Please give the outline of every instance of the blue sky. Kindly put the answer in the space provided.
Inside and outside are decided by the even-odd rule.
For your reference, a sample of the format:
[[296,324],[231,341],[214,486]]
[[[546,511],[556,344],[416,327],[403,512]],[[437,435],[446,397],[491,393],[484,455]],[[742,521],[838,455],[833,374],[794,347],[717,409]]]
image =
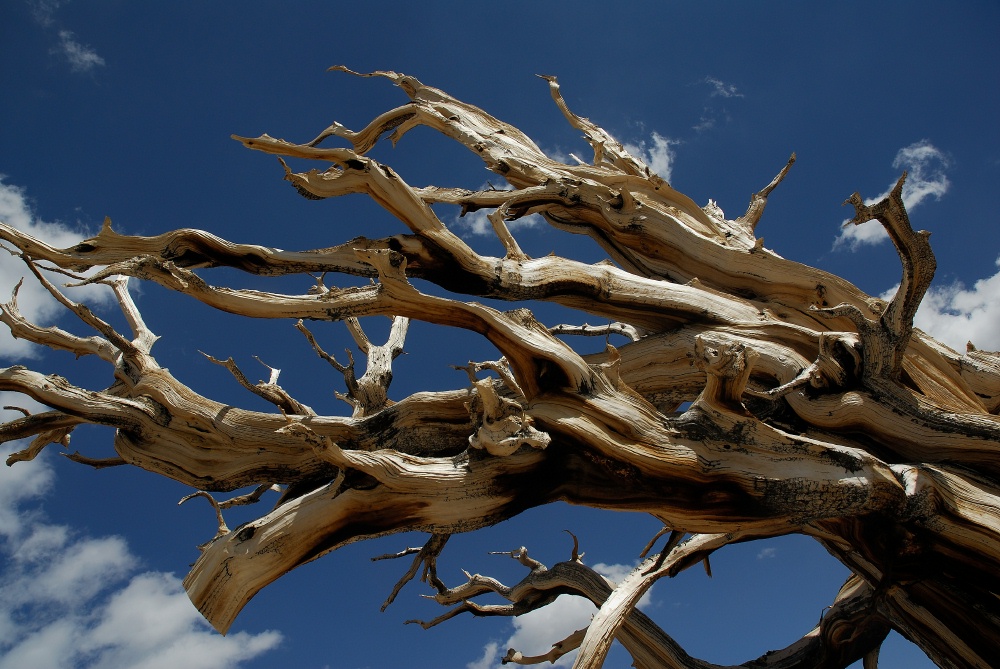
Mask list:
[[[244,150],[229,134],[268,134],[304,142],[335,120],[355,129],[406,99],[387,82],[325,72],[330,65],[405,71],[522,128],[550,155],[586,155],[587,147],[562,118],[537,74],[557,74],[569,105],[633,147],[678,189],[703,204],[711,197],[733,218],[795,151],[799,160],[770,201],[757,232],[776,253],[838,273],[874,295],[892,290],[900,274],[895,252],[871,227],[842,233],[843,202],[853,191],[876,198],[908,169],[907,199],[915,227],[931,230],[939,273],[917,324],[960,350],[969,338],[981,349],[1000,350],[1000,245],[995,212],[1000,210],[1000,76],[1000,9],[995,2],[687,3],[385,3],[361,9],[338,3],[71,2],[11,0],[0,5],[0,219],[66,245],[95,232],[106,214],[123,233],[154,234],[179,227],[201,227],[227,239],[295,249],[326,247],[359,235],[393,234],[403,227],[361,197],[316,203],[296,196],[273,159]],[[207,503],[175,504],[189,489],[138,471],[93,471],[46,453],[39,461],[0,471],[0,666],[92,667],[493,667],[509,645],[538,654],[587,619],[590,611],[572,599],[527,621],[456,619],[429,631],[402,622],[440,613],[412,583],[384,614],[378,607],[407,565],[368,558],[421,543],[420,536],[400,536],[348,547],[288,575],[252,601],[226,639],[209,632],[180,592],[179,580],[216,528]],[[694,655],[716,662],[740,662],[789,643],[813,626],[845,577],[844,569],[810,541],[794,537],[727,548],[713,558],[713,579],[694,569],[654,588],[645,609]],[[243,323],[143,285],[135,298],[160,340],[154,352],[162,364],[201,393],[246,407],[267,408],[197,352],[235,358],[248,373],[265,374],[251,356],[281,369],[283,386],[324,414],[348,411],[332,394],[343,389],[288,323]],[[547,565],[570,557],[566,528],[579,535],[588,563],[620,578],[657,527],[653,520],[557,506],[533,511],[487,531],[451,540],[440,570],[451,585],[462,580],[460,567],[516,582],[521,575],[514,561],[487,553],[525,547]],[[462,387],[464,378],[448,366],[492,357],[489,347],[474,338],[414,324],[391,391],[397,399],[418,390]],[[474,156],[423,129],[373,152],[411,183],[477,187],[496,181]],[[99,389],[107,371],[84,359],[77,364],[0,335],[0,365],[21,362]],[[598,248],[537,224],[514,230],[526,252],[597,260]],[[41,322],[76,327],[29,285],[21,296],[22,311]],[[888,668],[930,665],[912,646],[895,640],[880,661]],[[108,432],[80,429],[72,447],[95,457],[111,453]],[[495,253],[499,247],[470,220],[441,212],[478,249]],[[331,352],[351,345],[342,324],[313,329]],[[0,259],[0,291],[9,291],[24,269]],[[221,271],[213,281],[248,286],[247,278]],[[283,279],[281,289],[303,291],[302,280]],[[608,666],[628,666],[621,653]],[[4,393],[3,404],[26,404]]]

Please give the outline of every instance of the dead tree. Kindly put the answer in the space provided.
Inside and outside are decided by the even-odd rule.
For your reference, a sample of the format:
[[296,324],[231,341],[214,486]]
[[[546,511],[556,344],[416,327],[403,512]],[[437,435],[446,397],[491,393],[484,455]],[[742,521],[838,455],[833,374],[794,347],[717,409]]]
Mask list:
[[[860,658],[874,668],[881,641],[894,628],[944,667],[1000,667],[1000,419],[1000,355],[973,350],[958,355],[911,325],[936,268],[927,233],[912,231],[900,194],[905,173],[889,196],[871,207],[853,194],[854,224],[876,219],[889,234],[901,260],[901,286],[889,302],[867,295],[846,280],[776,255],[754,234],[768,197],[788,168],[752,198],[747,212],[733,221],[679,193],[605,131],[567,108],[554,77],[545,77],[558,109],[593,147],[593,161],[569,165],[549,158],[521,131],[408,75],[379,71],[410,98],[354,133],[336,122],[307,143],[237,137],[249,149],[330,166],[283,176],[300,194],[313,200],[364,192],[407,227],[393,236],[298,253],[229,241],[187,228],[152,237],[121,235],[107,223],[97,236],[62,250],[3,225],[0,237],[57,299],[96,332],[87,338],[28,322],[18,311],[15,294],[0,316],[16,337],[108,362],[114,380],[104,389],[89,389],[17,365],[0,371],[0,389],[24,393],[51,410],[18,418],[0,428],[2,440],[35,438],[7,462],[29,459],[85,422],[113,427],[116,459],[73,458],[94,465],[129,464],[183,482],[219,510],[219,533],[204,545],[184,584],[195,606],[223,633],[254,593],[296,567],[356,540],[416,529],[431,535],[390,597],[421,570],[448,611],[425,627],[459,614],[514,616],[544,606],[565,592],[586,596],[600,608],[591,624],[538,658],[511,650],[505,661],[535,664],[579,648],[577,667],[599,667],[616,637],[641,667],[704,668],[635,606],[653,582],[699,563],[729,544],[799,532],[818,541],[853,573],[817,627],[792,645],[744,664],[753,667],[843,667]],[[351,416],[321,416],[282,389],[276,376],[253,385],[232,361],[221,361],[246,388],[276,405],[272,413],[241,410],[198,394],[157,363],[150,350],[157,338],[136,309],[122,276],[149,281],[220,310],[252,318],[293,319],[316,352],[344,376]],[[548,569],[520,550],[512,553],[530,572],[513,588],[477,574],[451,588],[438,578],[434,566],[451,533],[475,531],[557,499],[598,508],[650,514],[664,525],[665,544],[614,589],[577,557]],[[469,386],[389,400],[392,360],[401,351],[409,319],[473,331],[497,348],[501,359],[469,364]],[[509,183],[508,191],[409,186],[396,171],[366,155],[385,134],[394,143],[415,126],[426,126],[464,146]],[[536,213],[559,231],[592,236],[610,258],[597,264],[525,255],[506,223]],[[46,277],[53,271],[111,286],[131,330],[124,335],[85,306],[72,301]],[[506,252],[503,258],[477,254],[433,212],[433,203],[485,211]],[[555,303],[609,325],[545,325],[524,308],[508,311],[417,290],[411,277],[472,298]],[[368,360],[363,376],[322,349],[305,321],[345,321]],[[215,286],[206,280],[215,266],[259,276],[308,275],[309,290],[297,295]],[[224,506],[257,501],[272,487],[282,492],[273,510],[230,532],[221,517]],[[380,346],[368,341],[358,317],[393,316],[390,341]],[[623,335],[600,354],[581,355],[571,346],[579,335]],[[339,273],[372,278],[368,286],[339,288],[314,277]],[[221,502],[212,495],[250,486],[255,492]],[[500,593],[510,605],[477,604],[478,595]]]

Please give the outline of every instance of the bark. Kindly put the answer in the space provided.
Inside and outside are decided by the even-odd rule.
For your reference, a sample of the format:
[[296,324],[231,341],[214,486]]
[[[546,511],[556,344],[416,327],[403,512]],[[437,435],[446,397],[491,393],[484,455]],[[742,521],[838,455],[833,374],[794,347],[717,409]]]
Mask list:
[[[202,231],[183,229],[152,237],[119,235],[107,220],[99,235],[62,250],[0,224],[0,237],[61,303],[96,333],[86,338],[24,320],[14,297],[0,309],[0,318],[18,338],[106,361],[112,374],[106,388],[89,389],[18,366],[0,371],[0,390],[20,391],[51,409],[0,426],[1,440],[34,439],[7,463],[33,458],[48,443],[65,443],[77,424],[115,427],[115,459],[73,458],[92,467],[126,463],[181,481],[213,504],[219,527],[184,581],[191,600],[221,633],[256,593],[292,569],[351,542],[415,529],[432,535],[427,544],[390,557],[415,555],[411,567],[389,595],[386,606],[419,570],[449,611],[427,627],[459,614],[516,616],[574,592],[601,607],[590,626],[534,658],[512,649],[505,660],[522,664],[551,661],[578,647],[576,667],[600,667],[614,638],[623,643],[639,667],[711,667],[687,654],[635,606],[651,583],[701,562],[732,543],[793,533],[814,537],[853,572],[820,625],[797,643],[744,664],[749,667],[843,667],[860,658],[873,667],[884,635],[895,628],[944,667],[1000,667],[1000,564],[1000,418],[1000,355],[971,349],[962,356],[912,327],[913,316],[935,272],[926,233],[912,231],[900,195],[905,174],[887,198],[870,207],[854,194],[855,224],[876,218],[889,233],[901,259],[901,287],[889,302],[867,295],[846,280],[775,255],[754,234],[767,202],[795,156],[734,221],[676,191],[602,129],[568,109],[554,77],[545,77],[556,105],[594,147],[593,163],[569,165],[548,158],[522,131],[405,74],[373,72],[397,85],[410,99],[355,133],[335,123],[309,142],[235,137],[248,148],[286,158],[319,160],[326,168],[283,175],[300,194],[313,200],[364,192],[406,226],[398,235],[297,252],[231,242]],[[280,387],[278,369],[254,385],[232,359],[207,358],[227,368],[242,386],[275,406],[273,413],[237,409],[198,394],[159,365],[150,351],[156,339],[128,294],[125,277],[152,282],[220,310],[252,318],[292,319],[313,350],[343,376],[350,416],[321,416]],[[550,569],[515,550],[530,574],[513,588],[478,574],[451,588],[436,576],[436,561],[451,534],[493,525],[532,507],[560,500],[601,508],[652,514],[671,532],[665,547],[614,588],[574,556]],[[401,353],[409,319],[475,332],[497,347],[503,358],[468,365],[469,386],[390,400],[393,359]],[[366,153],[387,133],[393,143],[421,124],[469,149],[512,186],[508,191],[414,186]],[[534,212],[558,230],[591,236],[608,252],[609,261],[591,265],[556,256],[528,258],[506,224]],[[50,270],[110,285],[131,331],[123,333],[62,293],[45,276]],[[507,254],[501,258],[477,254],[436,215],[431,204],[491,210],[490,221]],[[206,280],[216,266],[260,276],[311,275],[303,294],[224,287]],[[326,351],[303,321],[344,321],[368,364],[364,375]],[[477,298],[555,303],[579,311],[580,323],[543,324],[525,307],[504,312],[471,300]],[[224,524],[225,507],[258,501],[271,487],[282,491],[275,508],[233,531]],[[574,335],[624,336],[626,343],[586,357],[573,350]],[[394,317],[388,342],[372,344],[358,319],[375,314]],[[327,287],[323,275],[370,276],[370,285],[354,288]],[[420,278],[469,301],[421,292],[409,279]],[[500,593],[510,605],[479,605],[475,596]],[[220,502],[212,495],[249,486],[255,492]]]

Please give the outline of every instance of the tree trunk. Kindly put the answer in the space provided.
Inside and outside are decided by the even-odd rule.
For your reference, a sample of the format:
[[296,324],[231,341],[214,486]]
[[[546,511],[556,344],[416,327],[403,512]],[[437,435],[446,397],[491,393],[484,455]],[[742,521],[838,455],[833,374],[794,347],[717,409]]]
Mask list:
[[[568,165],[548,158],[521,131],[406,75],[378,71],[411,99],[356,133],[336,123],[303,145],[270,138],[235,138],[254,151],[331,163],[325,171],[294,172],[286,165],[284,178],[308,199],[365,192],[409,229],[382,240],[358,237],[341,246],[298,252],[234,243],[188,228],[149,238],[117,234],[111,227],[71,248],[57,249],[2,224],[0,238],[18,249],[30,272],[97,334],[86,338],[24,320],[13,297],[0,316],[16,337],[106,361],[114,372],[108,388],[91,390],[17,366],[0,371],[0,389],[22,392],[52,409],[2,425],[1,439],[35,438],[7,462],[29,459],[85,422],[115,427],[116,459],[73,458],[95,466],[131,464],[190,485],[215,504],[220,525],[184,582],[193,603],[223,633],[252,596],[282,575],[347,543],[413,529],[432,535],[387,601],[422,567],[441,604],[454,607],[426,627],[460,614],[520,615],[569,592],[585,596],[601,608],[592,623],[542,656],[528,657],[512,649],[504,661],[539,664],[579,647],[576,667],[600,667],[615,637],[631,652],[637,667],[704,667],[635,607],[640,597],[659,577],[672,576],[732,543],[793,533],[811,535],[853,572],[819,626],[796,643],[745,664],[756,667],[844,667],[862,657],[872,667],[884,636],[894,628],[944,667],[1000,667],[1000,499],[1000,354],[971,350],[963,357],[912,327],[913,317],[936,268],[926,233],[912,231],[900,196],[905,173],[887,199],[868,207],[854,194],[855,224],[877,219],[888,232],[901,258],[901,287],[887,303],[837,277],[777,256],[754,233],[768,197],[795,159],[753,198],[745,215],[731,221],[674,190],[605,131],[567,109],[555,78],[545,77],[557,106],[594,148],[593,164]],[[282,389],[275,369],[267,382],[251,384],[232,360],[221,361],[244,387],[275,405],[273,414],[241,410],[199,395],[158,365],[150,350],[157,337],[144,324],[121,276],[151,281],[217,309],[251,318],[292,318],[315,351],[344,377],[351,416],[320,416]],[[490,526],[530,508],[557,501],[654,515],[670,533],[665,545],[615,589],[577,558],[546,568],[522,551],[512,554],[530,573],[512,588],[480,575],[449,589],[436,575],[435,562],[451,534]],[[409,319],[476,332],[497,347],[503,358],[468,365],[469,387],[389,400],[392,360],[401,352]],[[386,132],[393,143],[421,124],[469,148],[513,189],[477,191],[407,185],[395,171],[365,155]],[[590,235],[611,260],[591,265],[556,256],[532,259],[523,252],[505,222],[536,213],[560,231]],[[342,273],[375,279],[359,289],[327,287],[321,279],[299,296],[210,285],[203,277],[214,267],[231,267],[257,276]],[[132,332],[122,334],[47,280],[40,261],[113,289]],[[541,324],[528,309],[506,311],[419,291],[408,279],[421,278],[456,294],[514,301],[548,301],[612,323],[606,326]],[[488,217],[507,254],[502,258],[479,255],[437,217],[431,204],[494,210]],[[369,364],[363,375],[324,351],[302,321],[344,320]],[[273,510],[231,532],[221,518],[227,505],[257,501],[272,486],[282,492]],[[571,345],[575,336],[613,334],[627,340],[596,355],[580,355]],[[394,316],[393,330],[384,346],[369,342],[358,317]],[[219,503],[209,494],[248,487],[256,492]],[[510,605],[479,605],[475,596],[499,592]],[[350,148],[321,147],[331,137]]]

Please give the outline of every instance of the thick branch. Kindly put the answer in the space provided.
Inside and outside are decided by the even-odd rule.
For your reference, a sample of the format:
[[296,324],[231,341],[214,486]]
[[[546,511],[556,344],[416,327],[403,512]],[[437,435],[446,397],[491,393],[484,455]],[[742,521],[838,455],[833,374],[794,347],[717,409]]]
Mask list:
[[[712,201],[703,208],[676,191],[597,125],[569,110],[554,77],[545,77],[557,107],[594,149],[593,163],[566,165],[547,157],[515,127],[404,74],[379,70],[411,98],[355,133],[335,122],[305,145],[272,138],[236,138],[250,148],[283,157],[327,161],[329,168],[284,176],[306,198],[365,193],[401,222],[407,233],[298,253],[234,243],[191,229],[146,238],[119,235],[107,221],[99,234],[69,249],[57,249],[5,225],[0,232],[50,294],[97,334],[87,338],[29,323],[18,311],[15,294],[0,316],[16,337],[109,362],[115,381],[99,391],[17,367],[0,370],[0,388],[25,394],[53,409],[0,426],[0,441],[33,436],[33,443],[10,460],[29,459],[48,443],[64,443],[82,422],[112,427],[118,459],[71,458],[97,466],[126,462],[194,486],[218,512],[219,529],[184,582],[192,599],[217,629],[226,630],[252,595],[289,570],[350,542],[407,530],[430,533],[386,603],[421,569],[449,611],[424,625],[432,626],[466,611],[480,616],[515,615],[546,605],[563,593],[583,594],[601,608],[591,625],[542,655],[507,654],[512,663],[552,661],[579,644],[578,666],[599,666],[615,637],[631,652],[637,667],[705,668],[635,609],[640,596],[658,577],[674,575],[731,542],[797,532],[815,537],[854,572],[819,627],[788,648],[747,663],[759,667],[841,667],[863,656],[869,668],[889,625],[907,635],[944,666],[1000,665],[992,640],[1000,634],[998,559],[1000,552],[1000,418],[1000,366],[997,355],[971,350],[963,357],[912,329],[912,319],[935,271],[926,233],[913,233],[901,200],[902,178],[888,198],[868,206],[855,194],[856,224],[875,217],[889,232],[902,262],[902,285],[888,304],[831,275],[778,257],[754,233],[767,199],[792,162],[753,198],[745,215],[730,221]],[[199,395],[158,365],[150,351],[157,337],[147,328],[120,275],[149,280],[215,308],[250,318],[293,318],[315,351],[345,378],[352,417],[321,417],[279,388],[276,368],[266,381],[252,384],[231,360],[222,362],[243,386],[276,405],[275,413],[243,411]],[[653,515],[672,531],[666,547],[615,588],[581,564],[579,553],[550,570],[517,550],[530,575],[513,588],[479,575],[452,589],[437,580],[435,562],[451,533],[472,531],[554,500]],[[389,400],[388,389],[410,318],[476,333],[499,349],[502,360],[467,365],[471,388]],[[514,190],[469,191],[445,187],[415,188],[367,153],[385,133],[392,142],[422,124],[472,150]],[[539,213],[557,230],[590,235],[611,259],[591,266],[559,257],[528,258],[504,221]],[[47,279],[38,260],[54,264],[57,272],[94,270],[82,283],[108,283],[132,334],[123,334],[84,305],[71,301]],[[459,206],[463,213],[487,208],[506,257],[478,255],[438,217],[430,204]],[[303,295],[215,287],[194,270],[229,266],[254,275],[310,274]],[[608,326],[547,326],[525,307],[505,312],[455,296],[554,301]],[[344,321],[369,366],[361,377],[321,348],[303,320]],[[283,491],[272,512],[229,532],[222,518],[223,507],[257,500],[269,488]],[[573,335],[624,335],[628,342],[585,357],[569,346]],[[372,343],[356,319],[372,314],[394,317],[386,344]],[[342,289],[325,285],[328,271],[378,278],[369,286]],[[255,491],[221,503],[208,493],[246,486]],[[412,277],[430,280],[452,296],[416,289]],[[507,598],[507,604],[478,604],[473,598],[492,592]],[[321,147],[327,139],[347,141],[351,148]]]

